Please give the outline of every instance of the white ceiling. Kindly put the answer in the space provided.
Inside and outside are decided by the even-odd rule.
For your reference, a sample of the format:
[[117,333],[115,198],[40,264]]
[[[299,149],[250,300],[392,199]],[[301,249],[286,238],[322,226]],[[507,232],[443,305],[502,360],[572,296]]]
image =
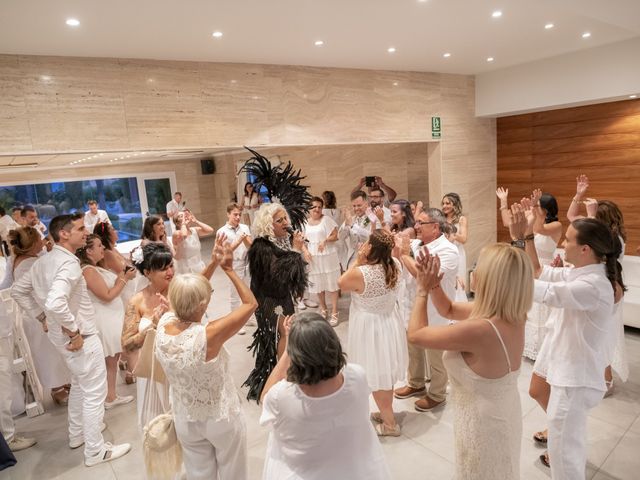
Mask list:
[[[131,58],[299,65],[475,74],[640,36],[640,0],[411,0],[46,0],[1,0],[0,5],[0,53],[21,54]],[[72,16],[82,23],[74,29],[64,22]],[[499,9],[504,13],[500,19],[492,18],[491,13]],[[216,29],[224,33],[222,38],[214,39],[211,35]],[[324,47],[314,47],[315,40],[324,40]],[[587,40],[581,36],[586,30],[593,34]],[[386,53],[391,45],[398,50],[393,54]],[[551,22],[556,26],[546,31],[544,25]],[[445,52],[452,53],[449,59],[442,58]],[[494,57],[495,61],[489,64],[486,57]]]

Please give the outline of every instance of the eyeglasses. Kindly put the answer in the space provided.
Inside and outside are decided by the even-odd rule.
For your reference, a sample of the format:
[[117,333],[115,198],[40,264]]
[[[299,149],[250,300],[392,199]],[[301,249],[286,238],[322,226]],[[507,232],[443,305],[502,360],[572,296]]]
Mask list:
[[286,221],[286,217],[283,216],[278,219],[274,220],[275,223],[281,224]]
[[417,225],[425,225],[432,224],[436,224],[439,222],[431,221],[419,221],[419,220],[414,223]]

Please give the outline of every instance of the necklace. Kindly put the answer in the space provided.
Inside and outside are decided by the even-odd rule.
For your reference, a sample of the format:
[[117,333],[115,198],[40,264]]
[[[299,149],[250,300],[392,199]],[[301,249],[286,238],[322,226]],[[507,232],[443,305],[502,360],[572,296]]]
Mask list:
[[287,250],[288,251],[292,249],[288,235],[287,237],[269,237],[269,240],[273,243],[279,248],[283,250]]

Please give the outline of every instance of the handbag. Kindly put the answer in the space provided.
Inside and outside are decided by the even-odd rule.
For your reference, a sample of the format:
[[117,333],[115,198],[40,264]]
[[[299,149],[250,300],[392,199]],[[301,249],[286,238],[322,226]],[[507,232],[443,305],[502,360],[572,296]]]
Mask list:
[[138,377],[150,379],[153,378],[154,381],[160,383],[166,383],[166,376],[161,366],[155,357],[155,349],[156,329],[149,329],[146,334],[139,358],[133,373]]

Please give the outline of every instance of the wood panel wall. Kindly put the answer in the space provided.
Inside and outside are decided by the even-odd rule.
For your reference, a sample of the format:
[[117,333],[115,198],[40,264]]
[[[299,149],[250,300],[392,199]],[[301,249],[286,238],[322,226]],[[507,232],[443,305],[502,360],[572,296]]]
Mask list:
[[[590,184],[587,197],[614,201],[622,210],[628,237],[626,248],[626,254],[634,254],[640,241],[640,100],[623,101],[548,111],[501,118],[497,120],[497,184],[509,189],[510,202],[531,194],[532,189],[539,188],[554,195],[558,200],[560,212],[559,216],[564,226],[569,225],[565,214],[575,193],[576,176],[581,173],[589,176]],[[508,233],[500,227],[501,223],[498,212],[498,239],[508,240]]]

